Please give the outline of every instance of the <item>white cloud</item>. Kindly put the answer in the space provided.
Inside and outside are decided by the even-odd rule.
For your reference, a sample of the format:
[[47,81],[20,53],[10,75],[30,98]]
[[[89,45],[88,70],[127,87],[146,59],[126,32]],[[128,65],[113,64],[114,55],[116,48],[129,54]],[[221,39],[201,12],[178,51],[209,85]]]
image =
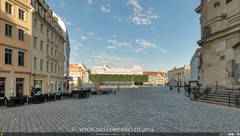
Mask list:
[[126,4],[129,5],[133,6],[133,11],[132,15],[129,16],[129,19],[134,23],[138,25],[148,25],[152,24],[152,20],[158,18],[157,14],[153,13],[154,8],[147,9],[149,10],[144,10],[144,9],[138,2],[138,0],[128,0],[130,1]]
[[78,47],[83,47],[83,44],[79,43],[75,45],[74,44],[73,49],[75,49],[76,50],[80,48]]
[[167,53],[167,50],[164,49],[160,49],[160,52],[165,53]]
[[106,5],[108,6],[101,5],[100,8],[103,13],[107,14],[111,12],[111,5]]
[[143,48],[138,48],[133,50],[136,52],[140,52],[143,51]]
[[130,44],[126,42],[120,42],[114,39],[115,40],[108,40],[107,42],[112,45],[108,46],[107,45],[107,49],[115,49],[123,47],[132,48]]
[[82,41],[83,40],[86,40],[88,38],[84,36],[81,36]]
[[143,48],[157,48],[157,47],[154,43],[140,39],[137,39],[136,42],[138,44]]
[[107,49],[115,49],[117,47],[111,46],[107,46]]
[[152,42],[140,39],[137,39],[136,42],[139,46],[139,47],[133,50],[136,52],[145,52],[146,54],[146,49],[153,48],[155,49],[159,47],[153,43]]
[[88,0],[88,4],[91,5],[92,4],[92,0]]
[[87,60],[90,65],[94,66],[109,65],[111,67],[118,67],[116,68],[122,67],[126,67],[130,68],[131,67],[135,64],[139,63],[140,60],[130,57],[121,57],[113,55],[109,55],[105,53],[101,54],[100,54],[92,56]]

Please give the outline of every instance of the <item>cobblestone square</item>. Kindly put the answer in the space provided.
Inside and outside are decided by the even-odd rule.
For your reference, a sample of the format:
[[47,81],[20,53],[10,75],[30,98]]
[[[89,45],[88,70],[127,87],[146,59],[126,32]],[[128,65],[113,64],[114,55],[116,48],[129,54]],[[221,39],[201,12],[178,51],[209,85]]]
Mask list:
[[202,103],[190,101],[188,98],[183,95],[183,89],[179,95],[176,89],[172,91],[165,87],[157,87],[155,88],[123,89],[115,95],[112,94],[108,95],[102,95],[92,96],[88,99],[70,99],[34,105],[27,105],[12,108],[0,107],[0,132],[72,132],[81,128],[123,128],[127,127],[132,128],[148,128],[157,132],[238,132],[240,129],[240,109]]

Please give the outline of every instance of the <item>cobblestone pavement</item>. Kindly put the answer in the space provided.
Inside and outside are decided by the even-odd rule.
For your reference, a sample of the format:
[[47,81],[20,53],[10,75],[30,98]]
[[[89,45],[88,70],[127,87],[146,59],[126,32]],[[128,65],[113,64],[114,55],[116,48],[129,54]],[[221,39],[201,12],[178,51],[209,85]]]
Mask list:
[[183,95],[183,93],[178,94],[176,90],[170,91],[168,88],[161,87],[157,88],[124,89],[122,89],[115,95],[102,95],[92,96],[88,99],[72,99],[33,105],[28,105],[12,108],[0,107],[0,132],[72,132],[81,128],[104,128],[108,127],[113,128],[123,128],[127,127],[138,128],[152,128],[154,131],[161,132],[236,132],[240,130],[240,109],[194,102],[191,101]]

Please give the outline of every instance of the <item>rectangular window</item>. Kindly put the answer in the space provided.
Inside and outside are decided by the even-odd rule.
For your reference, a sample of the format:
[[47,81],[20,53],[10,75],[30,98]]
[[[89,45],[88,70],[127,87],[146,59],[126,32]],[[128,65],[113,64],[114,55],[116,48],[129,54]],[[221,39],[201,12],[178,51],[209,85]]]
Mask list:
[[19,19],[24,20],[25,20],[25,11],[24,11],[20,9],[19,10]]
[[12,37],[13,33],[12,35],[13,27],[13,26],[6,24],[5,25],[5,35],[11,37]]
[[18,65],[20,66],[24,66],[25,53],[24,52],[20,52],[19,50],[18,55]]
[[36,71],[37,67],[37,59],[38,58],[34,57],[34,68]]
[[12,49],[5,49],[5,64],[13,65],[12,64]]
[[47,39],[49,36],[49,29],[47,29]]
[[33,23],[34,28],[37,28],[37,19],[34,19],[33,21],[34,25]]
[[60,70],[61,72],[60,67],[60,66],[58,66],[58,73],[60,76]]
[[43,60],[40,60],[40,69],[42,72],[43,68]]
[[5,12],[9,14],[12,14],[12,8],[13,8],[12,4],[11,4],[7,2],[5,4]]
[[5,96],[5,92],[6,84],[5,77],[0,77],[0,97],[4,98]]
[[34,84],[33,87],[36,88],[37,92],[41,93],[42,92],[43,82],[42,80],[34,80]]
[[233,0],[226,0],[226,2],[227,4],[231,2]]
[[23,95],[24,93],[23,89],[24,91],[24,78],[16,78],[16,96],[19,97]]
[[220,6],[220,2],[215,2],[213,7],[215,8],[219,6]]
[[53,56],[53,47],[51,47],[51,56]]
[[57,72],[57,65],[55,63],[55,75]]
[[43,24],[41,24],[40,27],[40,31],[42,34],[43,30]]
[[37,37],[34,37],[34,48],[37,48]]
[[53,63],[51,63],[51,72],[53,72]]
[[49,55],[49,45],[47,43],[47,55]]
[[49,72],[49,62],[47,62],[47,65],[46,72]]
[[40,46],[40,50],[43,51],[43,41],[41,41]]
[[51,33],[51,40],[53,40],[53,33]]
[[20,29],[19,30],[19,40],[24,41],[24,30]]

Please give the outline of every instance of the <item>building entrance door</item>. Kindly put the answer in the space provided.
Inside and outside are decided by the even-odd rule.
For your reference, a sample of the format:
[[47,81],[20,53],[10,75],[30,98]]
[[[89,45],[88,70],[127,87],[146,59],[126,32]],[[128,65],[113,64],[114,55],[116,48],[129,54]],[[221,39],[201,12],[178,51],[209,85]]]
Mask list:
[[5,96],[5,86],[6,82],[5,81],[5,77],[0,77],[0,98],[4,98]]

